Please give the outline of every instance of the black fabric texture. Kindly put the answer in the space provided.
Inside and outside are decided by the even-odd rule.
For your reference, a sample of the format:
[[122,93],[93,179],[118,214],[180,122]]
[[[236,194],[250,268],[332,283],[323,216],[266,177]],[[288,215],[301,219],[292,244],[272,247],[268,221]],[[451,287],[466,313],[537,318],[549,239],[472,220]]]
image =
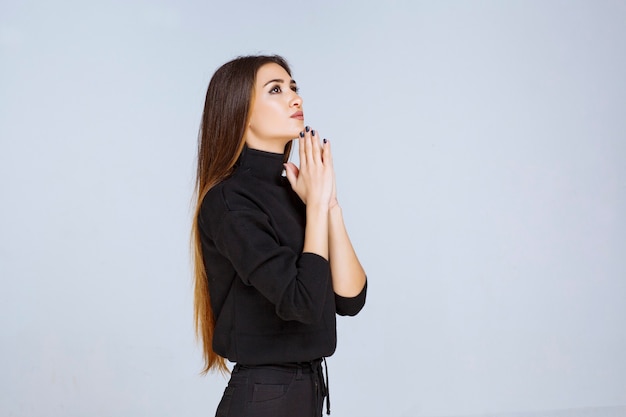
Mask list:
[[295,365],[287,367],[272,365],[241,366],[235,365],[230,380],[216,411],[215,417],[321,417],[325,390],[320,361],[314,363]]
[[341,297],[333,292],[329,262],[318,254],[302,253],[306,218],[305,206],[283,176],[283,155],[251,149],[244,147],[233,174],[210,190],[204,198],[199,215],[199,225],[212,307],[215,319],[213,346],[215,352],[231,361],[249,365],[307,361],[332,355],[336,347],[336,315],[356,315],[365,303],[366,287],[354,298]]

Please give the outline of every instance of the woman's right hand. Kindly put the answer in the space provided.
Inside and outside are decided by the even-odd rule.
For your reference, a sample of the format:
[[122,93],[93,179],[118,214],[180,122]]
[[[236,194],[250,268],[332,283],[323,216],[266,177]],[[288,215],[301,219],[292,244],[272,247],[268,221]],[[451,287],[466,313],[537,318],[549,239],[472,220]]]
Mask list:
[[308,206],[316,206],[328,208],[333,195],[334,179],[334,171],[331,151],[329,142],[320,144],[319,137],[319,133],[307,127],[304,132],[301,132],[299,140],[299,150],[300,168],[291,162],[285,163],[286,176],[293,189],[304,203]]

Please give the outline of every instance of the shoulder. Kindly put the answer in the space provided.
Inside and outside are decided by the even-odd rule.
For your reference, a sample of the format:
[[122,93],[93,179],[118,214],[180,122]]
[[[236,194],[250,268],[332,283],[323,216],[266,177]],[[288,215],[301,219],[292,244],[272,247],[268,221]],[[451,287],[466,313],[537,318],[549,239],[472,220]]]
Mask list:
[[258,208],[258,201],[262,193],[258,184],[256,184],[253,177],[236,173],[234,175],[222,181],[209,190],[203,201],[203,206],[213,207],[223,211],[235,211],[253,209]]
[[259,211],[259,204],[258,200],[259,192],[255,185],[250,182],[248,178],[235,174],[212,187],[205,196],[202,202],[199,214],[199,219],[202,224],[211,228],[217,227],[228,217],[236,216],[237,213],[253,211]]

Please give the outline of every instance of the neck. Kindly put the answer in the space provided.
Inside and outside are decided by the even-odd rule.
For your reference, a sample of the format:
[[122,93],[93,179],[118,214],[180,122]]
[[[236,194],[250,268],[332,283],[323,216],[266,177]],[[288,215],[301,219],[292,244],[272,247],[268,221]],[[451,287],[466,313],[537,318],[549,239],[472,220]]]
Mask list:
[[246,144],[249,148],[273,153],[283,153],[286,145],[290,141],[278,140],[261,140],[257,138],[251,138],[249,137],[245,139]]

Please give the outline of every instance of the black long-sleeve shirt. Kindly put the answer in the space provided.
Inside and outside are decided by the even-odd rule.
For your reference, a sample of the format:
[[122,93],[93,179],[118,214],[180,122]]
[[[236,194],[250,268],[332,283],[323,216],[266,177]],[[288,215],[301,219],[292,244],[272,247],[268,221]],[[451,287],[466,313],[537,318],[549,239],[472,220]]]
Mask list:
[[332,355],[336,347],[336,315],[356,315],[365,304],[366,286],[357,297],[348,298],[334,294],[328,260],[316,254],[302,252],[306,219],[305,206],[282,175],[284,155],[250,149],[245,146],[233,175],[212,188],[204,198],[199,215],[199,221],[205,267],[207,272],[211,303],[215,319],[213,350],[233,362],[251,365],[307,361]]

